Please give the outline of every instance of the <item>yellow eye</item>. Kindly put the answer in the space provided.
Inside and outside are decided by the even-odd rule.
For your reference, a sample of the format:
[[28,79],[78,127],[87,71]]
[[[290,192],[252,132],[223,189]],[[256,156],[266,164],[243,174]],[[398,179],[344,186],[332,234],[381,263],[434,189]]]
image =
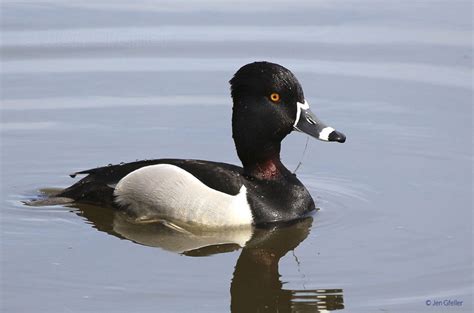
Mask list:
[[278,102],[280,99],[280,95],[277,93],[272,93],[270,96],[270,100],[274,102]]

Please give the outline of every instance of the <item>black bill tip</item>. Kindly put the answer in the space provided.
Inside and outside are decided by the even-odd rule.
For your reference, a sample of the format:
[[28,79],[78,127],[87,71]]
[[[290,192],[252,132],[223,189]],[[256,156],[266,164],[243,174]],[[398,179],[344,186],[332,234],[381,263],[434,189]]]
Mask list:
[[335,141],[340,143],[344,143],[346,140],[346,136],[342,133],[334,130],[334,131],[330,133],[328,137],[328,141]]

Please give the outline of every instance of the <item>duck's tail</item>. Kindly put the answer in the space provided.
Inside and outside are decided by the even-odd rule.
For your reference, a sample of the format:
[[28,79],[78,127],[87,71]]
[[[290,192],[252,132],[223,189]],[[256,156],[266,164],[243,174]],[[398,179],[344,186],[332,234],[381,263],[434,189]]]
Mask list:
[[25,201],[21,201],[26,205],[31,206],[48,206],[59,205],[63,205],[76,202],[75,201],[75,200],[70,198],[64,197],[49,197],[45,198],[35,199]]
[[41,190],[42,195],[40,198],[22,202],[30,206],[41,206],[64,205],[78,202],[83,203],[89,203],[105,207],[114,207],[113,197],[114,198],[113,192],[114,188],[102,182],[89,179],[84,179],[67,188],[53,191],[51,190]]

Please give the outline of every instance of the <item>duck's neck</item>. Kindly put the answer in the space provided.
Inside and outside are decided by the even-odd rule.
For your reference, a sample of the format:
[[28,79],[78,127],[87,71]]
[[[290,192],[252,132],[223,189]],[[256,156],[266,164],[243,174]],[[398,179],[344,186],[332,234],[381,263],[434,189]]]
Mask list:
[[273,180],[278,179],[283,177],[287,174],[288,170],[283,165],[278,156],[278,158],[264,160],[251,165],[244,166],[245,173],[250,176],[260,179],[265,180]]
[[268,119],[261,121],[261,105],[252,99],[238,99],[234,97],[234,102],[232,120],[232,133],[238,155],[243,164],[244,170],[246,175],[260,179],[278,179],[289,174],[289,172],[280,161],[281,142],[290,131],[292,126],[288,127],[277,117],[273,111],[267,112]]
[[269,143],[262,145],[254,145],[237,144],[236,140],[236,146],[238,155],[242,162],[245,174],[258,179],[271,180],[279,179],[287,175],[289,172],[280,160],[280,143]]

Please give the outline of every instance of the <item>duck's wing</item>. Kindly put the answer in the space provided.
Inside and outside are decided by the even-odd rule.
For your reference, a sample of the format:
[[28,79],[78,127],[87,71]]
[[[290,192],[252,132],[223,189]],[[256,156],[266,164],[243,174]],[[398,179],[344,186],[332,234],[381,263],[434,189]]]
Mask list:
[[159,164],[170,164],[181,168],[193,175],[210,188],[232,195],[238,194],[243,182],[243,169],[234,165],[223,163],[199,160],[177,159],[157,159],[153,160],[145,160],[128,163],[123,163],[115,165],[110,165],[93,169],[77,172],[70,175],[73,179],[76,175],[88,175],[73,185],[59,192],[55,197],[73,199],[74,201],[92,203],[105,206],[114,206],[113,199],[113,193],[116,185],[123,177],[136,170],[147,166]]

